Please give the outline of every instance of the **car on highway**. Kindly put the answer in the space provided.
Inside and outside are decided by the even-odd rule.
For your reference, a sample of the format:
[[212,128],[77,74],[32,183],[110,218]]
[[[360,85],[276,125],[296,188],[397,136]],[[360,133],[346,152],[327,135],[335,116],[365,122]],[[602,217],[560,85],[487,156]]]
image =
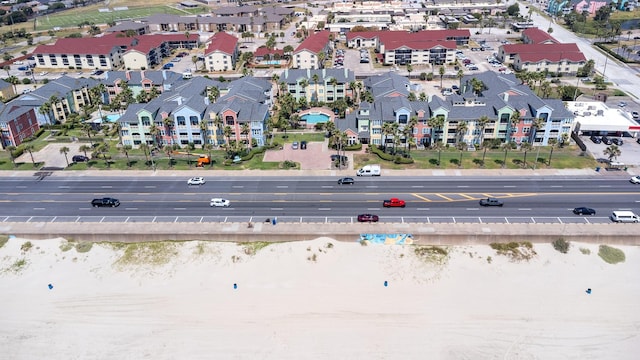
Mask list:
[[355,182],[353,178],[349,177],[339,178],[338,183],[340,185],[353,185]]
[[118,207],[120,204],[119,200],[114,198],[107,197],[105,198],[93,199],[91,203],[93,207]]
[[205,181],[204,177],[191,177],[187,182],[188,185],[201,185],[205,184],[206,181]]
[[379,221],[379,217],[378,215],[370,214],[359,214],[357,218],[357,221],[360,222],[377,222]]
[[573,209],[573,213],[577,215],[595,215],[596,213],[596,211],[594,209],[586,207],[577,207]]
[[479,202],[480,206],[485,206],[483,207],[492,206],[497,206],[501,207],[505,204],[500,200],[495,198],[484,198],[486,199],[481,199]]
[[392,199],[384,200],[383,203],[383,207],[399,207],[403,208],[406,206],[406,202],[404,200],[397,198],[390,198]]
[[640,176],[634,176],[630,178],[630,182],[634,184],[640,184]]
[[75,155],[72,157],[72,161],[75,163],[80,162],[85,162],[89,161],[89,158],[87,156],[81,155]]
[[226,199],[220,198],[212,198],[210,202],[210,207],[229,207],[230,205],[230,201]]

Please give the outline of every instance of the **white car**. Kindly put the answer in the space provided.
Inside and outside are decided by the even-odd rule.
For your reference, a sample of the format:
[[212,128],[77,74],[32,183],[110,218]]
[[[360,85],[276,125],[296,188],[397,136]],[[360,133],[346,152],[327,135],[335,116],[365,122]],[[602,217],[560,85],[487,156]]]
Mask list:
[[640,184],[640,176],[635,176],[630,179],[630,181],[631,183],[636,184]]
[[230,201],[226,199],[218,198],[212,198],[210,202],[210,206],[213,207],[229,207],[230,205]]
[[201,185],[205,184],[205,179],[202,177],[192,177],[194,178],[190,178],[187,182],[188,185]]

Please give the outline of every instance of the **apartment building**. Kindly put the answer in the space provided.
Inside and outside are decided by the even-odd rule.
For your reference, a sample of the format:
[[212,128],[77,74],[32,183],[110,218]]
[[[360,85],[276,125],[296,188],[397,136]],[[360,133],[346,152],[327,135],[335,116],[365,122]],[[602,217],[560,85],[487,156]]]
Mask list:
[[18,146],[26,139],[36,134],[40,128],[37,119],[34,107],[23,107],[0,103],[0,144],[3,150],[10,146]]
[[501,45],[498,50],[498,59],[504,63],[511,63],[516,71],[534,71],[536,72],[547,71],[551,73],[570,74],[575,74],[579,68],[586,64],[587,59],[575,43],[564,44],[560,43],[544,43],[540,44],[513,44]]
[[204,52],[205,62],[205,66],[209,72],[220,71],[230,71],[235,70],[235,68],[239,53],[238,48],[238,38],[235,37],[224,32],[218,32],[213,35],[208,46]]
[[330,35],[330,31],[323,30],[310,35],[301,43],[298,46],[294,51],[292,55],[293,62],[291,67],[298,69],[318,69],[323,68],[322,61],[331,48]]
[[319,69],[315,70],[307,69],[286,69],[280,76],[280,81],[285,83],[286,89],[297,101],[301,98],[305,98],[309,102],[333,102],[339,99],[343,99],[349,96],[353,98],[353,90],[348,85],[356,80],[354,72],[348,69]]

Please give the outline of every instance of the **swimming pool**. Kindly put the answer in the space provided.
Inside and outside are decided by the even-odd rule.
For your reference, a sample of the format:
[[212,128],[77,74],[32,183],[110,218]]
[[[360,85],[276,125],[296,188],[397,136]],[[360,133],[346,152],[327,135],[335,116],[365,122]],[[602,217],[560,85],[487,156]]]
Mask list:
[[313,124],[324,123],[328,122],[330,117],[328,115],[320,113],[311,113],[301,116],[302,117],[300,118],[308,124]]
[[109,114],[105,116],[105,117],[108,122],[115,122],[122,116],[119,114]]

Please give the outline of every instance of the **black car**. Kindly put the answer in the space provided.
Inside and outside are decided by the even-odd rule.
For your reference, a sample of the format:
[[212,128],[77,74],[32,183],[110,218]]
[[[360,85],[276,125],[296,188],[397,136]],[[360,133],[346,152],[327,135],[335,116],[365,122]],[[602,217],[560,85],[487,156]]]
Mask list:
[[481,199],[478,203],[482,206],[497,206],[501,207],[504,205],[503,202],[495,198],[488,198],[484,199]]
[[606,136],[602,136],[601,140],[604,144],[609,145],[611,145],[612,144],[612,140]]
[[358,222],[377,222],[379,221],[379,217],[377,215],[371,214],[359,214],[357,218]]
[[618,146],[624,145],[623,144],[623,140],[619,138],[614,138],[610,140],[613,142],[612,143]]
[[102,198],[98,199],[93,199],[91,203],[93,207],[118,207],[120,204],[119,200],[114,198]]
[[72,161],[77,163],[78,162],[85,162],[89,161],[89,158],[83,155],[75,155],[72,157]]
[[596,144],[600,144],[602,141],[599,136],[592,135],[590,138],[591,141]]
[[578,207],[573,209],[573,213],[577,215],[595,215],[596,213],[596,211],[594,209],[586,207]]
[[332,159],[330,160],[334,162],[339,160],[343,163],[346,163],[348,160],[347,156],[341,155],[332,154],[330,158]]
[[355,182],[353,178],[349,177],[339,178],[338,183],[340,185],[353,185]]
[[307,149],[307,141],[301,141],[300,144],[300,149],[304,150]]

